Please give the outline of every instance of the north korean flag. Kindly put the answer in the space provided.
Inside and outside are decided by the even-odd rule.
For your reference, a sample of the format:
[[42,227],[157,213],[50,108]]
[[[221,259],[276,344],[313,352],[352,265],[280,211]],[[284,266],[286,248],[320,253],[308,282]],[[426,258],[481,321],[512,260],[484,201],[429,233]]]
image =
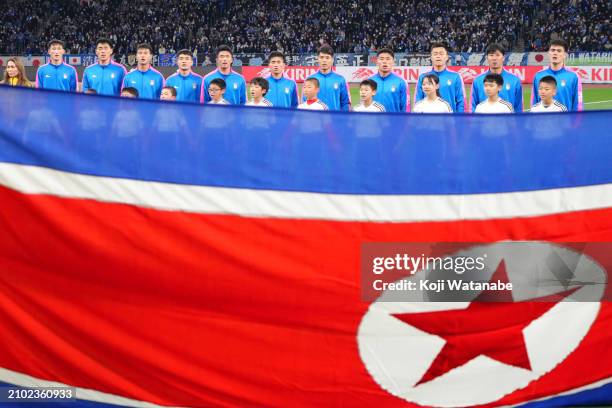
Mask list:
[[[610,112],[585,112],[550,115],[375,115],[165,103],[1,87],[0,125],[0,381],[10,387],[75,386],[77,402],[62,402],[68,406],[306,407],[366,407],[561,406],[612,402],[612,310],[608,285],[609,251],[600,243],[612,240],[612,188]],[[472,243],[463,250],[484,250],[497,254],[487,259],[487,280],[518,283],[525,275],[537,281],[562,283],[537,293],[512,290],[501,302],[485,302],[490,294],[483,290],[467,302],[388,302],[386,291],[373,301],[363,301],[359,261],[362,243],[447,242]],[[505,241],[527,241],[544,254],[555,253],[571,265],[571,279],[561,279],[555,268],[543,269],[503,246]]]

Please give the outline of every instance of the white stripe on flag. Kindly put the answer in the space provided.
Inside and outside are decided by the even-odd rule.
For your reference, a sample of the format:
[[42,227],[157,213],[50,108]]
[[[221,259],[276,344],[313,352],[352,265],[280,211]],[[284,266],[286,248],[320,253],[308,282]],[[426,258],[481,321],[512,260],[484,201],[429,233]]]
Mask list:
[[477,220],[529,217],[612,207],[612,184],[505,193],[453,195],[364,195],[313,193],[198,186],[84,175],[38,167],[0,162],[0,185],[28,194],[44,194],[71,198],[90,199],[105,202],[128,204],[165,210],[210,214],[229,214],[252,217],[335,220],[340,221],[403,222]]

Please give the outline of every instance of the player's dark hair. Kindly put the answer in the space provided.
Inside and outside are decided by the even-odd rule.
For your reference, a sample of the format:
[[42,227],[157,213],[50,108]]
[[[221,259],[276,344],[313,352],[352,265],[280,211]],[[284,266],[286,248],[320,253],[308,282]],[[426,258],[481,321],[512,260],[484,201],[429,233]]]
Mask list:
[[268,80],[262,77],[254,77],[250,82],[251,85],[256,85],[260,86],[263,90],[263,95],[266,95],[269,89],[269,84]]
[[563,47],[564,51],[566,51],[567,53],[568,48],[568,44],[565,40],[561,39],[554,39],[556,40],[552,40],[549,45],[549,50],[551,46],[559,46]]
[[557,82],[555,78],[553,76],[547,75],[540,79],[540,83],[543,83],[548,84],[554,86],[556,89],[557,85]]
[[169,90],[172,96],[175,97],[177,96],[177,93],[176,88],[175,88],[172,86],[165,86],[161,89],[164,90]]
[[139,93],[137,89],[133,87],[126,87],[120,92],[123,93],[127,93],[135,97],[139,97]]
[[366,79],[362,81],[361,80],[360,87],[364,86],[368,86],[374,91],[378,90],[377,89],[377,83],[373,80],[370,79]]
[[329,55],[333,57],[334,56],[334,52],[333,48],[329,45],[328,44],[324,44],[317,50],[317,54],[324,54]]
[[495,83],[499,86],[503,86],[504,81],[502,76],[499,74],[493,74],[491,73],[486,75],[483,82],[486,83],[486,82]]
[[[431,73],[430,74],[426,74],[423,78],[422,83],[426,81],[430,82],[435,85],[439,85],[439,79],[438,75]],[[439,87],[436,90],[436,94],[438,97],[440,96]]]
[[226,88],[226,81],[221,78],[215,78],[210,82],[209,86],[210,88],[210,85],[215,85],[219,87],[220,89],[225,90]]
[[318,88],[320,88],[320,83],[318,79],[313,77],[310,77],[306,79],[305,82],[310,82],[314,84]]
[[138,44],[136,49],[137,51],[142,49],[146,49],[149,50],[150,53],[153,54],[153,50],[151,46],[147,43],[140,43],[142,44]]
[[177,54],[177,58],[182,55],[187,55],[192,58],[193,58],[193,54],[190,50],[186,49],[180,49]]
[[433,42],[430,47],[430,52],[433,51],[434,48],[444,48],[447,53],[450,51],[448,46],[446,43],[442,42]]
[[47,49],[51,48],[52,45],[60,45],[63,47],[61,48],[66,48],[65,45],[64,41],[57,39],[53,39],[48,42],[48,44]]
[[272,51],[269,55],[268,59],[268,63],[269,65],[269,61],[273,58],[281,58],[284,63],[286,63],[285,56],[283,52],[279,51]]
[[94,89],[90,88],[88,89],[83,93],[88,94],[97,94],[97,91]]
[[229,52],[232,57],[233,57],[233,52],[231,48],[227,45],[221,45],[216,49],[215,54],[215,58],[218,58],[219,54],[224,51]]
[[504,48],[501,44],[497,43],[492,43],[488,45],[486,49],[486,55],[491,54],[493,54],[499,51],[502,55],[505,55],[506,52]]
[[396,58],[395,57],[393,50],[389,48],[382,48],[377,50],[377,57],[381,55],[382,54],[387,54],[391,55],[392,58]]
[[99,38],[96,42],[96,47],[101,44],[106,44],[112,49],[114,48],[113,44],[110,39],[106,38]]

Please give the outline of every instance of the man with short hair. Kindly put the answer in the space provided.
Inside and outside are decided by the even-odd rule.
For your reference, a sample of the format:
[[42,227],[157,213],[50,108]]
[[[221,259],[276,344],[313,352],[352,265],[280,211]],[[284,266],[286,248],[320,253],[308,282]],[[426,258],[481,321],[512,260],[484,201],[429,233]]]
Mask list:
[[211,102],[211,97],[208,92],[204,92],[204,90],[208,91],[211,81],[215,79],[221,79],[226,83],[226,88],[224,98],[229,104],[242,105],[246,104],[247,100],[247,91],[246,82],[243,76],[232,70],[233,56],[232,49],[226,45],[220,45],[216,51],[216,59],[217,69],[205,76],[203,80],[203,99],[205,104]]
[[147,99],[160,99],[161,91],[165,83],[164,78],[160,72],[153,68],[151,64],[153,55],[151,46],[147,44],[138,44],[136,57],[137,61],[137,68],[131,70],[124,78],[123,87],[132,87],[137,89],[140,98]]
[[422,82],[425,75],[432,73],[438,75],[440,88],[439,89],[440,97],[448,102],[455,113],[465,111],[465,91],[463,81],[461,75],[455,72],[447,70],[447,63],[449,58],[447,46],[443,43],[439,42],[434,42],[431,46],[431,52],[432,70],[424,73],[419,76],[415,94],[415,103],[423,99],[425,95],[422,88]]
[[515,112],[523,112],[523,94],[521,80],[515,75],[509,72],[503,68],[505,54],[505,50],[500,44],[492,43],[486,48],[486,56],[489,67],[489,70],[476,77],[473,82],[470,98],[472,111],[474,111],[477,105],[488,98],[484,91],[484,79],[489,73],[502,75],[503,80],[503,86],[499,94],[500,98],[512,104]]
[[95,90],[98,94],[118,96],[120,93],[123,80],[127,72],[124,66],[113,61],[113,46],[110,40],[105,38],[99,38],[96,43],[96,49],[97,63],[89,66],[85,69],[83,76],[83,84],[82,88],[84,93],[90,90]]
[[558,101],[554,99],[557,91],[557,84],[556,79],[552,76],[545,76],[540,79],[538,89],[539,102],[532,106],[530,112],[534,113],[547,112],[567,112],[567,107],[562,104]]
[[35,82],[36,88],[57,90],[74,92],[77,90],[78,76],[75,68],[69,65],[64,63],[63,58],[65,52],[65,46],[63,41],[56,39],[52,39],[48,44],[49,63],[43,65],[38,68]]
[[202,89],[203,78],[192,71],[193,61],[193,56],[192,52],[186,49],[182,49],[177,53],[176,62],[178,66],[177,72],[168,77],[166,81],[166,86],[171,86],[175,88],[177,94],[176,101],[197,102],[195,103],[202,102]]
[[286,77],[284,73],[286,65],[285,61],[285,57],[283,53],[278,51],[271,52],[268,60],[268,64],[270,68],[271,75],[268,79],[269,89],[266,95],[266,99],[271,102],[274,107],[295,108],[298,106],[298,88],[295,81]]
[[583,109],[582,83],[580,77],[574,72],[567,69],[564,64],[567,54],[568,44],[563,40],[559,39],[551,41],[549,48],[550,67],[539,72],[535,75],[533,85],[532,92],[531,105],[533,106],[541,101],[538,91],[540,79],[546,76],[551,76],[555,78],[557,85],[556,99],[570,111],[579,111]]
[[382,48],[377,51],[377,61],[378,73],[369,78],[378,84],[374,96],[374,100],[384,106],[386,112],[403,112],[410,111],[410,105],[408,102],[408,87],[405,81],[399,76],[392,72],[394,65],[394,52],[388,48]]
[[485,93],[487,97],[487,99],[477,105],[474,112],[477,113],[513,113],[513,108],[510,103],[500,98],[499,95],[504,82],[503,77],[499,74],[491,74],[486,75],[483,81]]
[[[343,76],[332,71],[334,60],[334,50],[328,45],[323,45],[318,50],[318,56],[319,70],[315,73],[307,78],[315,78],[319,84],[318,98],[331,110],[336,110],[349,111],[351,104],[349,95],[348,86]],[[308,99],[303,91],[303,100]]]

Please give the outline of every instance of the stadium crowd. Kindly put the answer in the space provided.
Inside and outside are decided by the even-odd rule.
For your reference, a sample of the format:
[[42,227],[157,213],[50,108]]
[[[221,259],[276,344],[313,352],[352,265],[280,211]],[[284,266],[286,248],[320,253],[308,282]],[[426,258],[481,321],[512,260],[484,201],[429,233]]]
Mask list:
[[530,50],[543,51],[549,40],[564,38],[577,50],[612,50],[612,43],[610,17],[612,13],[612,3],[608,0],[587,0],[575,1],[551,0],[553,1],[541,3],[542,9],[537,13],[533,30],[530,34]]
[[236,53],[268,53],[272,50],[280,50],[288,54],[315,52],[323,42],[332,45],[337,52],[366,53],[388,45],[398,52],[427,52],[431,38],[448,39],[451,50],[483,51],[487,44],[494,41],[509,49],[515,49],[523,44],[525,49],[537,50],[544,49],[550,40],[559,37],[567,39],[571,49],[584,51],[610,49],[610,0],[510,0],[500,3],[477,0],[443,1],[438,2],[389,0],[378,1],[368,0],[307,0],[298,2],[289,0],[263,0],[256,2],[245,0],[134,0],[128,2],[117,0],[15,0],[0,3],[0,54],[37,54],[45,52],[48,38],[64,38],[69,53],[93,53],[92,45],[99,36],[109,37],[116,45],[115,54],[122,55],[133,53],[137,43],[151,42],[155,53],[175,52],[184,47],[206,55],[223,43],[233,44]]

